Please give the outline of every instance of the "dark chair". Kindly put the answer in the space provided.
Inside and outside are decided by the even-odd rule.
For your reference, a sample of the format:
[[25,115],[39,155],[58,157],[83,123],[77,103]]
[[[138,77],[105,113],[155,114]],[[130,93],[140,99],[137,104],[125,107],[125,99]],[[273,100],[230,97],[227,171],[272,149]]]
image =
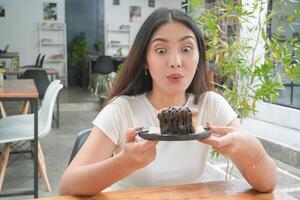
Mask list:
[[69,162],[69,165],[73,159],[81,148],[90,134],[91,133],[91,129],[87,129],[82,131],[78,134],[78,135],[75,141],[75,143],[73,147]]
[[35,65],[30,65],[20,66],[20,68],[42,68],[43,66],[44,60],[46,55],[43,55],[39,54],[36,59]]
[[36,59],[35,66],[38,66],[39,64],[39,62],[41,54],[39,54]]
[[49,81],[47,74],[45,70],[37,69],[29,69],[24,72],[24,74],[20,77],[23,79],[34,79],[35,83],[36,86],[39,94],[39,98],[42,99],[44,98],[45,92],[50,82]]
[[93,73],[108,74],[114,71],[113,61],[112,60],[111,56],[100,56],[97,60],[94,67]]
[[[49,81],[47,74],[45,70],[37,69],[29,69],[25,71],[23,75],[20,76],[21,79],[34,79],[35,84],[37,88],[39,96],[39,99],[42,100],[48,87],[50,82]],[[30,105],[29,101],[26,101],[23,106],[21,113],[22,114],[27,114],[29,109],[29,105]]]
[[39,65],[35,65],[39,68],[43,68],[43,66],[44,60],[46,55],[43,55],[42,58],[41,58],[39,63],[37,64]]
[[[108,74],[109,74],[112,72],[114,72],[114,67],[113,62],[111,56],[100,56],[97,60],[94,67],[92,76],[92,80],[94,88],[95,95],[97,95],[101,98],[99,99],[105,99],[107,95],[107,94],[112,86],[112,81],[109,76]],[[100,91],[99,89],[100,87]]]

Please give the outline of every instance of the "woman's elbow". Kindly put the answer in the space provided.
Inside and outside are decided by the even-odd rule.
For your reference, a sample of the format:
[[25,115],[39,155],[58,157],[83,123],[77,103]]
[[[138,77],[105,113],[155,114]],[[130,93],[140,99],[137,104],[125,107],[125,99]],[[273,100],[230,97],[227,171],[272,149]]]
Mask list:
[[275,184],[273,185],[269,185],[265,187],[261,187],[257,188],[259,187],[253,188],[257,191],[263,193],[269,193],[273,192],[275,188]]
[[70,195],[70,190],[69,192],[66,182],[65,184],[64,176],[63,176],[60,183],[59,191],[59,195]]
[[277,178],[276,174],[272,177],[274,178],[269,179],[269,181],[264,184],[263,184],[259,186],[253,188],[259,192],[265,193],[269,193],[274,191],[276,186]]
[[59,195],[73,195],[88,196],[92,196],[98,193],[98,192],[86,190],[80,189],[73,187],[72,186],[68,187],[61,185],[59,191]]
[[80,184],[76,184],[68,183],[68,181],[66,180],[64,180],[64,176],[60,184],[59,191],[59,195],[74,195],[87,196],[91,196],[95,195],[105,189],[106,188],[101,189],[85,185]]

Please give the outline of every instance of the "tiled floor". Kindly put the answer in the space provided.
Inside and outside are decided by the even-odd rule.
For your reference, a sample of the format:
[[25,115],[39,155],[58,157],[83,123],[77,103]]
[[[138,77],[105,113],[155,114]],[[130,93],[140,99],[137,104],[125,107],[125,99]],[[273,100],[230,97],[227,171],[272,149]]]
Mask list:
[[[95,117],[100,109],[98,99],[87,91],[80,88],[69,88],[63,90],[60,96],[61,107],[60,120],[60,126],[58,129],[53,127],[49,134],[40,140],[44,151],[46,161],[47,171],[53,191],[50,193],[46,191],[44,183],[40,177],[39,181],[39,196],[54,196],[58,195],[59,181],[68,163],[70,154],[77,134],[81,130],[92,127],[92,121]],[[8,167],[3,186],[3,191],[30,189],[33,185],[33,169],[32,160],[27,156],[23,156]],[[300,200],[300,177],[279,166],[278,169],[278,183],[277,188],[286,192]],[[226,161],[222,156],[217,159],[210,157],[203,175],[203,181],[224,180],[226,167]],[[10,200],[17,199],[22,199],[31,198],[31,196],[22,196],[20,197],[1,198]],[[232,178],[241,178],[240,173],[234,168]],[[13,155],[10,160],[12,160],[16,155]]]

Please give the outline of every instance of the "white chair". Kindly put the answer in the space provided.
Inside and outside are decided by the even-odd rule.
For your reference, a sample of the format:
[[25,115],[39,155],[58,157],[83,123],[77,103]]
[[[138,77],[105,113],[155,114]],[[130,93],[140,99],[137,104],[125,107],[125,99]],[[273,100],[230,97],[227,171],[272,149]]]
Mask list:
[[[20,141],[34,141],[34,114],[29,114],[27,115],[19,115],[9,116],[5,118],[0,120],[0,143],[5,143],[2,152],[2,157],[0,161],[0,191],[1,191],[9,156],[10,148],[10,143]],[[38,137],[40,138],[48,134],[51,128],[52,121],[52,117],[56,99],[59,92],[62,89],[63,85],[58,83],[54,84],[53,82],[53,86],[47,88],[44,99],[42,103],[41,107],[38,112]],[[51,188],[46,172],[46,167],[42,150],[40,143],[38,143],[38,158],[39,170],[46,184],[47,189],[50,193]]]

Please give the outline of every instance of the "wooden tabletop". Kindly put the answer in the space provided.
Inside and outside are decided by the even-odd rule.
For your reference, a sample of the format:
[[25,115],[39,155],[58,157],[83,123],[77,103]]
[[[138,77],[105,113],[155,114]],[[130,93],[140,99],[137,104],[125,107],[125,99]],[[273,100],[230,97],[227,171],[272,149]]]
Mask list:
[[11,79],[9,80],[4,80],[4,82],[3,86],[0,87],[0,97],[1,99],[18,98],[38,98],[38,92],[33,79]]
[[19,53],[17,52],[6,52],[8,53],[0,54],[0,58],[9,58],[9,59],[14,57],[18,57],[19,55]]
[[142,188],[118,191],[114,192],[103,192],[96,195],[92,197],[68,196],[51,197],[39,199],[46,200],[84,200],[88,199],[97,200],[297,200],[287,194],[276,190],[272,193],[259,193],[255,191],[243,180],[236,180],[234,181],[221,181],[201,183],[181,185],[167,186],[156,187]]
[[58,76],[58,74],[59,74],[57,70],[53,68],[43,68],[28,67],[24,68],[19,68],[15,69],[11,68],[5,68],[5,70],[4,74],[11,75],[20,75],[25,74],[23,73],[27,70],[32,70],[30,69],[37,70],[45,70],[48,75],[54,75]]

